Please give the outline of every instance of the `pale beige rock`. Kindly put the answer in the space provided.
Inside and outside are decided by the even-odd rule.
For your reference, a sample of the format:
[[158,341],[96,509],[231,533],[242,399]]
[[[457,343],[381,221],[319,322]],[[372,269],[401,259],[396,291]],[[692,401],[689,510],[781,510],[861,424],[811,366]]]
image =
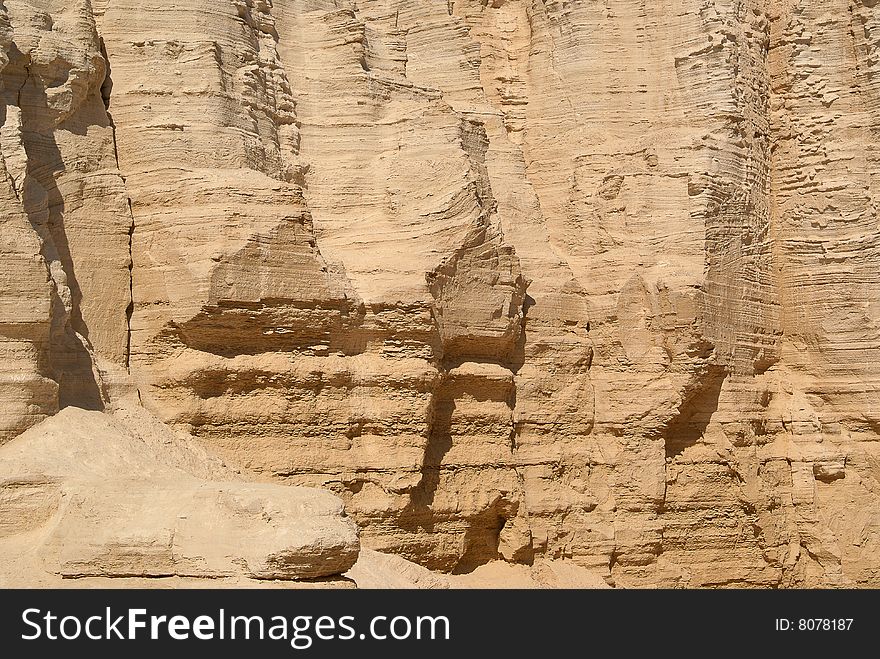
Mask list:
[[447,577],[451,588],[462,589],[485,588],[532,589],[607,589],[611,587],[600,576],[591,571],[573,564],[569,561],[553,560],[538,560],[531,566],[521,565],[498,561],[489,562],[464,575],[451,575]]
[[435,573],[417,564],[406,560],[398,556],[381,553],[370,549],[361,549],[356,563],[344,574],[347,578],[352,579],[359,589],[449,589],[449,579],[444,575]]
[[[132,222],[127,196],[116,158],[114,130],[105,108],[107,69],[89,0],[9,0],[0,11],[0,40],[3,50],[0,90],[4,104],[0,142],[4,176],[3,246],[4,260],[0,312],[0,343],[10,355],[0,366],[0,385],[7,394],[0,406],[0,438],[5,439],[68,404],[99,410],[108,401],[104,383],[123,377],[128,355],[128,307],[130,302],[129,237]],[[18,392],[6,381],[17,380]]]
[[245,482],[168,430],[160,433],[142,410],[113,416],[69,407],[0,448],[0,543],[3,549],[0,582],[6,586],[52,582],[54,578],[77,579],[85,577],[152,578],[245,578],[265,580],[289,580],[340,575],[356,561],[359,545],[355,525],[344,517],[342,502],[327,491]]
[[450,575],[438,574],[397,556],[382,553],[362,548],[356,563],[345,575],[356,583],[357,587],[363,589],[391,588],[396,589],[462,589],[485,588],[538,589],[607,589],[611,587],[601,576],[569,561],[553,560],[537,560],[532,566],[515,564],[499,560],[486,563],[466,574]]
[[[131,411],[139,403],[157,417],[149,432],[159,437],[171,427],[262,481],[329,488],[343,498],[366,546],[485,586],[508,576],[548,586],[582,582],[554,571],[573,566],[616,586],[723,587],[877,586],[880,582],[880,286],[877,219],[878,27],[874,2],[850,0],[645,3],[541,0],[97,0],[7,0],[0,9],[0,208],[0,442],[9,440],[66,406]],[[193,497],[193,528],[225,501],[217,489]],[[15,500],[44,516],[52,497],[27,488]],[[267,551],[245,560],[254,574],[273,575]],[[169,447],[168,459],[190,467],[206,462]],[[100,570],[101,557],[84,554],[76,570]]]

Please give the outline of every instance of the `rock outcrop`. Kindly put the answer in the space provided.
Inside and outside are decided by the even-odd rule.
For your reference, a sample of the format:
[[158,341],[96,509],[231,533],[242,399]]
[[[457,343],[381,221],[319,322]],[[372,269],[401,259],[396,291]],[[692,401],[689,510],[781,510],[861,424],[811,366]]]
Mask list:
[[[877,209],[877,7],[865,0],[682,1],[678,3],[494,0],[2,0],[0,9],[0,430],[2,478],[35,478],[47,450],[87,448],[90,423],[108,456],[130,436],[104,427],[121,414],[155,414],[155,434],[180,433],[261,483],[219,484],[215,476],[178,478],[168,497],[188,497],[185,523],[165,505],[145,506],[144,491],[162,491],[184,453],[149,456],[165,465],[124,493],[113,505],[99,503],[76,461],[41,485],[8,486],[9,510],[34,510],[28,530],[0,517],[8,538],[52,527],[31,545],[56,575],[218,575],[247,579],[340,574],[358,552],[335,498],[296,487],[327,488],[343,499],[369,553],[360,576],[375,580],[395,557],[481,585],[514,573],[536,585],[607,583],[622,586],[723,587],[880,586],[880,287]],[[208,524],[218,524],[229,544],[214,556],[201,543]],[[54,415],[81,423],[77,433],[45,435]],[[255,554],[244,554],[235,537],[260,534]],[[143,533],[120,522],[147,511]],[[309,553],[316,537],[339,555]],[[64,535],[71,554],[50,554]]]

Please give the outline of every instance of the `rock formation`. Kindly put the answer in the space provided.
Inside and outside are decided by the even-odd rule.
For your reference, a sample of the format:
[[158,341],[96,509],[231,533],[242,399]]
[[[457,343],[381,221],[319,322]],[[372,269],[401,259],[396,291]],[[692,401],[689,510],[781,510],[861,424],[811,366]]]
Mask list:
[[69,407],[0,448],[0,543],[6,563],[0,573],[0,586],[59,585],[58,578],[79,580],[91,578],[137,579],[219,579],[234,583],[250,580],[298,580],[337,576],[353,565],[359,552],[356,526],[343,516],[342,502],[327,491],[262,483],[248,483],[141,410],[118,411],[114,416]]
[[[357,558],[351,518],[366,549],[350,577],[371,584],[487,585],[513,577],[538,585],[817,587],[880,585],[880,236],[874,186],[880,163],[873,140],[880,124],[880,18],[869,0],[681,0],[675,3],[571,0],[2,0],[0,9],[0,443],[0,536],[32,579],[163,576],[170,578],[297,579],[341,575]],[[216,549],[202,544],[212,524],[229,543]],[[244,533],[262,538],[250,555],[235,539]]]

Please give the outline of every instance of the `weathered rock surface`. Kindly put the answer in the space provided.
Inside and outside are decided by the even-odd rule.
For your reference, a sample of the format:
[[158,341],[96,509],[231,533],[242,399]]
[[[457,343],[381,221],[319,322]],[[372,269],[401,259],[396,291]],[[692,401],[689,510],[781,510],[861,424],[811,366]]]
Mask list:
[[580,567],[569,560],[556,560],[536,559],[532,565],[516,564],[498,560],[484,564],[466,574],[447,576],[451,588],[460,589],[489,588],[516,589],[609,589],[609,585],[601,576],[592,570]]
[[446,575],[435,573],[419,565],[397,556],[383,553],[368,549],[361,549],[356,563],[345,573],[346,577],[354,581],[359,589],[448,589],[450,584]]
[[370,549],[362,549],[356,563],[344,576],[354,581],[359,589],[463,589],[486,588],[531,589],[606,589],[611,588],[601,576],[568,560],[550,560],[538,559],[531,565],[516,564],[498,560],[486,563],[466,574],[449,575],[436,573],[398,556],[381,553]]
[[161,425],[142,410],[111,415],[69,407],[0,448],[0,546],[3,550],[0,565],[0,584],[7,586],[89,577],[142,578],[168,577],[285,580],[316,578],[342,574],[355,562],[359,548],[356,527],[344,514],[341,500],[326,491],[273,484],[245,482]]
[[102,386],[126,371],[128,335],[127,311],[130,303],[129,238],[132,222],[125,185],[117,166],[113,128],[105,109],[107,70],[89,1],[8,1],[0,9],[2,123],[0,141],[3,166],[0,196],[3,200],[2,267],[0,337],[4,357],[0,362],[0,437],[8,438],[68,404],[98,410],[108,396]]
[[[489,576],[518,570],[539,584],[558,584],[541,565],[564,565],[619,586],[880,586],[880,231],[877,220],[877,6],[865,0],[686,1],[667,3],[530,0],[314,0],[4,0],[0,5],[0,254],[0,441],[10,440],[60,409],[144,408],[212,453],[278,484],[326,487],[343,498],[365,545],[436,571]],[[174,542],[191,542],[170,564],[156,527],[138,547],[136,564],[182,576],[193,568],[270,577],[299,565],[271,524],[259,553],[229,565],[237,536],[255,520],[222,522],[230,544],[216,563],[197,540],[217,512],[262,499],[262,484],[235,494],[191,481],[190,512]],[[77,558],[53,558],[73,574],[122,573],[124,542],[112,557],[76,544]],[[135,513],[135,494],[100,511],[108,520]],[[125,529],[107,521],[88,532],[109,546]],[[65,532],[75,538],[87,531],[72,502]],[[47,515],[49,495],[36,490],[20,498]]]

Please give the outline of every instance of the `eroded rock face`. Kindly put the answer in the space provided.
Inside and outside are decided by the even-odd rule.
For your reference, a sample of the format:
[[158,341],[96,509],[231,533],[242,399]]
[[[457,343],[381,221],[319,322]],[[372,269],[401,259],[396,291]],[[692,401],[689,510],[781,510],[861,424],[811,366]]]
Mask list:
[[[835,586],[880,584],[878,471],[880,306],[874,178],[876,7],[856,0],[646,3],[525,0],[182,0],[174,4],[136,0],[6,0],[0,7],[3,179],[0,183],[0,438],[8,440],[64,407],[107,409],[140,404],[211,451],[276,483],[327,487],[342,497],[366,545],[437,570],[461,573],[499,561],[540,565],[560,559],[623,586]],[[263,485],[231,498],[217,485],[192,496],[191,532],[216,507],[250,511]],[[244,560],[256,576],[297,569],[297,557],[274,545]],[[97,551],[69,564],[84,573],[114,562]],[[156,534],[155,569],[185,574],[187,565],[168,566]],[[39,509],[48,495],[21,496]],[[69,534],[79,533],[73,508]]]
[[116,162],[114,134],[102,94],[107,77],[107,68],[89,1],[9,1],[0,10],[2,122],[0,145],[4,167],[2,237],[4,254],[0,340],[5,352],[0,367],[4,402],[0,404],[0,436],[8,438],[67,404],[100,410],[108,398],[102,385],[123,375],[127,359],[128,331],[127,312],[130,301],[129,236],[132,224],[125,187]]

